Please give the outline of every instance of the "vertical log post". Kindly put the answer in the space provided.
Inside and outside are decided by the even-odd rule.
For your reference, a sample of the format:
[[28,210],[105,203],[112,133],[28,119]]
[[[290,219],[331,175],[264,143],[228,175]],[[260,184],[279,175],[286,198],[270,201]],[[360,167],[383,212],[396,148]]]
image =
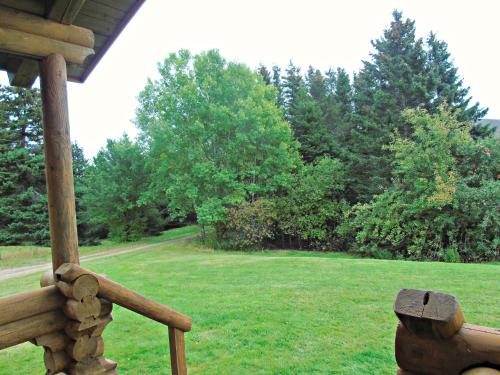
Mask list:
[[169,343],[170,349],[171,365],[172,375],[188,375],[187,369],[185,351],[184,332],[178,329],[173,327],[168,327],[169,335]]
[[67,76],[65,59],[59,54],[51,54],[43,59],[40,64],[41,90],[42,95],[46,180],[48,196],[50,231],[52,254],[52,262],[54,271],[63,263],[79,263],[77,229],[72,164],[72,156],[69,125],[66,82]]

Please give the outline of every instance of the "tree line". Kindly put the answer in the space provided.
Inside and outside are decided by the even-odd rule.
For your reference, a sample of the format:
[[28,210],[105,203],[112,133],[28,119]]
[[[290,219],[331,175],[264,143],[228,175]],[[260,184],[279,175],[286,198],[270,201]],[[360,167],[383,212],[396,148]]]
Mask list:
[[[467,261],[499,259],[499,141],[488,127],[475,124],[488,112],[477,103],[473,103],[445,44],[432,33],[424,40],[416,36],[414,23],[395,10],[391,24],[372,44],[374,50],[352,78],[343,67],[322,72],[311,65],[304,75],[292,62],[285,68],[260,66],[255,72],[241,64],[226,61],[216,50],[194,55],[185,50],[171,54],[158,65],[160,79],[148,81],[140,96],[135,120],[140,134],[134,142],[125,135],[119,140],[110,140],[89,163],[79,147],[74,145],[74,168],[80,242],[91,243],[107,235],[125,241],[162,231],[166,225],[198,222],[204,240],[206,227],[215,228],[214,247],[237,249],[270,247],[352,251],[375,257]],[[38,92],[3,87],[0,92],[2,110],[0,171],[3,183],[0,192],[0,243],[47,242],[48,235]]]

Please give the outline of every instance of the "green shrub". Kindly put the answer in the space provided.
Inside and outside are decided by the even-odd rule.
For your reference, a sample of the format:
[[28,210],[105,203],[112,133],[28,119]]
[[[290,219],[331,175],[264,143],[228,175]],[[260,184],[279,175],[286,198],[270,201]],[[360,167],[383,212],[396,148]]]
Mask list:
[[303,165],[294,177],[293,185],[286,195],[275,199],[278,211],[278,227],[281,233],[288,237],[301,248],[310,248],[320,250],[331,250],[338,245],[338,237],[336,233],[336,228],[341,222],[344,213],[349,207],[347,203],[343,198],[346,181],[345,169],[339,160],[324,157],[312,164]]
[[226,213],[226,220],[216,226],[218,241],[218,246],[225,249],[247,250],[258,249],[262,249],[265,243],[274,239],[277,215],[274,203],[265,199],[259,199],[255,201],[247,203],[228,209]]
[[[405,118],[416,129],[412,139],[395,138],[389,148],[394,154],[393,187],[373,199],[370,203],[355,206],[351,213],[352,223],[348,226],[356,241],[355,250],[374,257],[389,253],[394,257],[451,261],[484,261],[499,258],[500,216],[498,206],[500,199],[500,183],[497,179],[500,147],[499,140],[492,138],[476,142],[471,138],[469,125],[458,121],[455,116],[442,109],[440,113],[432,116],[424,111],[406,111]],[[349,232],[344,226],[343,233]]]

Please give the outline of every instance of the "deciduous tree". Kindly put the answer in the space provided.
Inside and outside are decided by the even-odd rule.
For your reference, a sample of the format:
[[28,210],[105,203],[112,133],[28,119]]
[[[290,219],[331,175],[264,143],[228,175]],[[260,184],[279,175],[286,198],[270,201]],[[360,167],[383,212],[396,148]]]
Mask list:
[[172,214],[182,217],[195,213],[199,225],[213,224],[224,220],[227,208],[274,193],[290,184],[290,173],[298,163],[298,155],[289,127],[275,103],[275,90],[244,65],[228,62],[214,50],[194,56],[182,49],[178,54],[172,54],[159,65],[160,78],[156,81],[149,81],[139,97],[140,105],[137,111],[137,122],[142,138],[150,152],[150,157],[156,169],[154,178],[157,192],[167,198]]

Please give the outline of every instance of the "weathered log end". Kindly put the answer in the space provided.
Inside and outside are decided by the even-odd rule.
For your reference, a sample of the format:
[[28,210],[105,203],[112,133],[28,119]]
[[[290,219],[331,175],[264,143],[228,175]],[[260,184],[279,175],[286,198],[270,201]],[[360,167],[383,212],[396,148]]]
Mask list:
[[453,296],[437,292],[411,289],[402,289],[398,294],[394,303],[394,311],[403,325],[411,332],[418,335],[440,339],[446,339],[452,336],[461,328],[464,323],[464,316],[459,305],[457,300]]
[[452,296],[440,293],[407,289],[403,289],[399,293],[394,304],[394,310],[400,321],[397,327],[395,345],[395,355],[397,363],[400,368],[398,375],[424,374],[429,375],[488,375],[492,374],[499,375],[496,369],[500,369],[500,330],[464,323],[464,317],[456,299]]

